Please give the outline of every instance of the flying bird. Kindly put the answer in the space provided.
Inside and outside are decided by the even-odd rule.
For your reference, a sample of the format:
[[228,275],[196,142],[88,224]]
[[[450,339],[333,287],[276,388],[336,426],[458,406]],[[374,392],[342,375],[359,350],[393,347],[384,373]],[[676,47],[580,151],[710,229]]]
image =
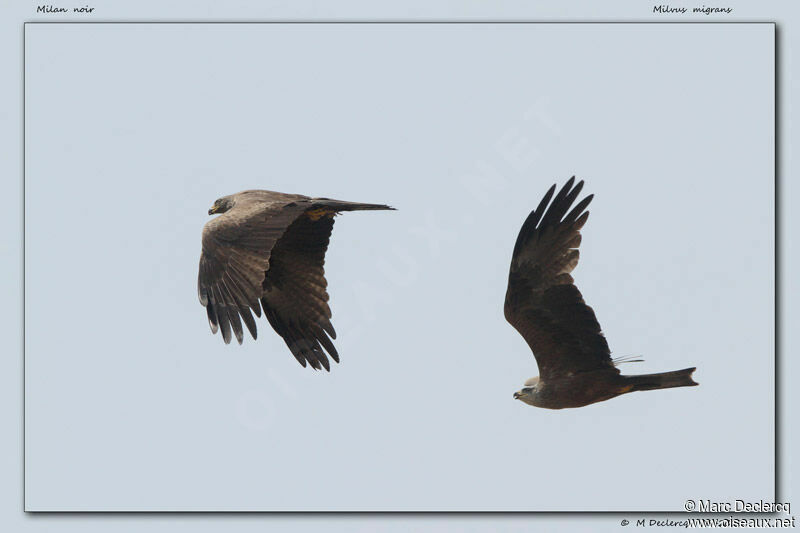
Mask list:
[[616,365],[624,360],[611,358],[611,352],[592,308],[586,304],[571,275],[579,260],[580,231],[588,219],[589,212],[585,210],[594,197],[590,194],[572,208],[584,185],[583,180],[573,187],[576,178],[572,177],[554,197],[556,184],[550,188],[535,210],[531,212],[523,224],[514,247],[504,308],[505,318],[524,338],[534,354],[540,374],[526,381],[521,389],[513,397],[533,406],[551,409],[576,408],[603,401],[631,392],[698,385],[691,377],[696,367],[669,372],[643,375],[621,375]]
[[261,190],[248,190],[217,199],[209,210],[209,215],[220,214],[205,225],[202,234],[202,251],[199,264],[198,293],[200,303],[205,306],[211,331],[215,334],[220,330],[225,344],[230,343],[233,334],[240,345],[243,340],[242,322],[255,340],[257,336],[256,322],[250,311],[260,318],[262,309],[272,327],[285,341],[291,352],[301,365],[330,371],[329,356],[338,363],[339,356],[332,341],[337,336],[330,320],[332,316],[328,303],[327,282],[324,276],[324,260],[334,222],[334,216],[341,212],[363,210],[394,210],[387,205],[358,203]]

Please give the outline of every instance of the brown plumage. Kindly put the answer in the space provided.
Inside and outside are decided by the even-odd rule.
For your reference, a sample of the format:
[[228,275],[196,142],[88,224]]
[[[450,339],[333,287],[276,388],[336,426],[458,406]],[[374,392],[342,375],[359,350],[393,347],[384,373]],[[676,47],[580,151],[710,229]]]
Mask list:
[[628,392],[697,385],[691,378],[693,368],[657,374],[630,376],[620,375],[594,312],[585,302],[571,275],[579,260],[580,231],[588,219],[589,212],[585,210],[593,198],[591,194],[572,207],[583,187],[583,180],[574,186],[573,176],[553,198],[557,186],[550,188],[535,210],[527,217],[520,231],[513,252],[504,309],[506,319],[526,340],[536,359],[540,375],[527,381],[524,388],[514,394],[515,398],[535,406],[553,409],[582,406],[606,400]]
[[198,279],[198,294],[201,304],[206,307],[209,324],[214,334],[220,329],[225,343],[230,343],[233,334],[240,345],[243,340],[242,322],[255,340],[258,334],[253,314],[260,318],[262,308],[270,324],[283,339],[300,364],[330,370],[327,354],[339,363],[339,356],[332,342],[337,337],[330,320],[332,315],[328,303],[327,282],[324,276],[324,260],[334,221],[333,217],[340,212],[362,210],[391,210],[387,205],[357,203],[259,190],[250,190],[217,199],[208,214],[221,214],[204,225],[202,236],[202,248]]

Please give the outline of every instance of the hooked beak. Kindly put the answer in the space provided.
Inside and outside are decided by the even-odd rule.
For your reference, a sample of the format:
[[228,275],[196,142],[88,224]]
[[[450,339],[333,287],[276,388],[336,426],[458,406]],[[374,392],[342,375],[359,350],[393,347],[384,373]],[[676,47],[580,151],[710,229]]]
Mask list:
[[208,214],[210,215],[214,214],[218,211],[218,207],[216,205],[214,206],[208,210]]
[[513,394],[513,398],[515,399],[519,399],[521,396],[522,395],[518,392],[516,392]]

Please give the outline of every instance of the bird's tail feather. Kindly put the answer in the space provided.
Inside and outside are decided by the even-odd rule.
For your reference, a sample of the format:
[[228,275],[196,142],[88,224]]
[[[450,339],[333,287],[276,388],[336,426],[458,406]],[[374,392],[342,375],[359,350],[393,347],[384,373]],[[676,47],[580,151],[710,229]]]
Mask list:
[[383,204],[375,204],[352,202],[342,201],[323,198],[314,198],[314,204],[331,208],[337,211],[377,210],[395,210],[394,208]]
[[692,378],[692,373],[697,369],[694,367],[668,372],[652,374],[627,376],[628,380],[633,386],[632,391],[640,391],[699,385]]
[[626,363],[638,362],[642,362],[645,360],[637,355],[627,355],[623,356],[616,357],[612,359],[612,363],[616,366]]

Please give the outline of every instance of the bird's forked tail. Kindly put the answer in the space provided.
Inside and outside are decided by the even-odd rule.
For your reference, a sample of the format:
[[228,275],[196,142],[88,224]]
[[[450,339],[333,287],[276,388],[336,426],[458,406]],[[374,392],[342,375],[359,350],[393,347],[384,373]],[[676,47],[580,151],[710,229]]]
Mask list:
[[342,201],[324,198],[315,198],[313,201],[316,206],[324,206],[333,210],[338,211],[378,210],[395,210],[394,208],[387,205],[379,204],[373,204]]
[[652,374],[626,376],[633,386],[632,391],[640,391],[699,385],[692,378],[692,374],[696,369],[696,367],[689,368],[668,372]]

